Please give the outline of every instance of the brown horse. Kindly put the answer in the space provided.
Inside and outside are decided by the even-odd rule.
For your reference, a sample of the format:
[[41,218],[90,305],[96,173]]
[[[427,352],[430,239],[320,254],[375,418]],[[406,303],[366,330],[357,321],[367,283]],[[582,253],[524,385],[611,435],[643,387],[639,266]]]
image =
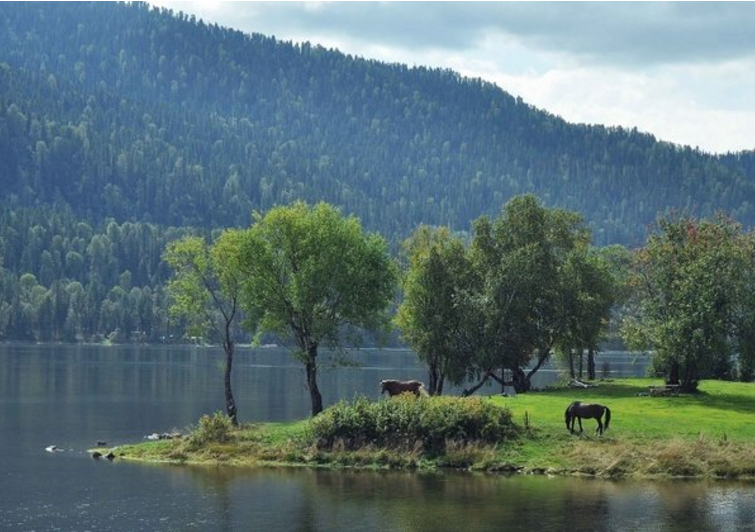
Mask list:
[[403,393],[412,393],[416,396],[427,396],[427,393],[422,382],[414,380],[407,381],[391,380],[382,380],[380,384],[381,386],[381,395],[387,391],[391,397]]
[[[592,418],[597,420],[598,426],[596,430],[597,434],[603,434],[604,430],[608,430],[611,417],[611,412],[608,407],[598,404],[584,404],[578,401],[574,401],[568,406],[565,412],[565,418],[566,426],[573,434],[575,420],[579,421],[580,432],[583,432],[582,423],[583,418],[588,419]],[[605,413],[605,424],[601,421]]]

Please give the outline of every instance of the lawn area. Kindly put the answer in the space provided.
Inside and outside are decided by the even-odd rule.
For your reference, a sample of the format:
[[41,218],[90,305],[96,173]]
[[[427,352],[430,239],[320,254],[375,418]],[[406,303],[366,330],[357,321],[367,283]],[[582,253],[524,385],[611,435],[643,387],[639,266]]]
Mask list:
[[[583,389],[560,388],[522,394],[512,397],[493,396],[482,400],[509,409],[516,436],[491,444],[449,442],[444,452],[429,454],[418,447],[397,449],[380,447],[368,442],[358,448],[340,445],[323,448],[313,439],[309,420],[286,423],[268,423],[242,426],[220,440],[199,441],[194,434],[182,440],[121,447],[115,453],[121,458],[153,462],[243,465],[278,465],[316,467],[390,468],[411,469],[452,467],[458,469],[614,477],[657,478],[755,478],[755,384],[709,381],[702,382],[698,393],[667,397],[648,396],[648,386],[662,384],[658,379],[624,379],[598,382],[596,387]],[[612,413],[609,430],[601,436],[595,434],[596,420],[583,420],[584,434],[571,434],[564,424],[564,410],[574,400],[599,403],[608,406]],[[425,398],[428,414],[433,411],[435,398]]]
[[[624,379],[610,382],[599,382],[597,387],[584,389],[564,388],[493,399],[511,410],[515,423],[522,425],[528,423],[532,430],[507,451],[508,459],[529,469],[551,471],[555,473],[621,477],[676,477],[755,478],[755,384],[712,381],[701,382],[698,393],[667,397],[648,396],[648,386],[662,384],[658,379]],[[583,420],[584,434],[570,434],[564,423],[564,410],[574,400],[604,404],[612,410],[610,429],[602,436],[595,435],[596,420]]]
[[[742,383],[711,381],[702,381],[697,394],[681,394],[677,397],[647,397],[648,386],[663,384],[657,379],[624,379],[611,382],[599,382],[597,387],[584,389],[566,388],[523,394],[512,397],[501,397],[493,399],[511,409],[516,423],[524,424],[526,414],[531,425],[541,431],[566,432],[564,417],[565,408],[574,400],[598,403],[608,406],[612,414],[609,430],[605,437],[626,438],[636,440],[681,437],[725,438],[739,440],[755,441],[755,383]],[[593,435],[597,426],[595,420],[583,420],[585,435]]]

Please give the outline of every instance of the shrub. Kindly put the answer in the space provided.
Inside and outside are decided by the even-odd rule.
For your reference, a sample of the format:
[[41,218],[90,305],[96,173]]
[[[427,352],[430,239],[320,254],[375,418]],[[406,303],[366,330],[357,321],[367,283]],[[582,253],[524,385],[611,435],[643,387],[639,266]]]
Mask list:
[[352,450],[368,445],[397,449],[414,450],[418,446],[425,452],[442,452],[448,443],[462,444],[473,443],[496,444],[515,434],[510,411],[481,398],[435,397],[418,399],[408,394],[376,402],[360,397],[351,403],[343,401],[327,409],[311,421],[310,429],[313,440],[321,448],[331,449],[336,445]]
[[196,428],[189,436],[188,441],[190,447],[196,449],[211,443],[227,443],[232,439],[233,433],[233,425],[231,420],[228,416],[221,412],[217,412],[212,415],[203,415],[200,419]]

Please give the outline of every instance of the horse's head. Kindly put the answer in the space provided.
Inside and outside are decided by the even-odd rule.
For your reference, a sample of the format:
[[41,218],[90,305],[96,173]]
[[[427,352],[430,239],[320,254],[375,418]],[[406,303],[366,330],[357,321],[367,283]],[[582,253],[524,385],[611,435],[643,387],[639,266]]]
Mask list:
[[574,406],[580,403],[576,402],[573,402],[566,408],[565,415],[565,420],[566,426],[569,430],[570,427],[571,429],[570,424],[574,416],[573,411]]
[[386,392],[388,381],[384,380],[380,381],[381,395]]

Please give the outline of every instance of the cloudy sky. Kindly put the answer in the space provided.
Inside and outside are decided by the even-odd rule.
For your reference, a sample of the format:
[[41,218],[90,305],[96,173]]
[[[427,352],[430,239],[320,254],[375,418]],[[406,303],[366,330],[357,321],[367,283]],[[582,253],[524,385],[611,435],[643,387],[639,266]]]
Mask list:
[[605,2],[158,2],[154,3],[249,33],[260,33],[288,41],[309,42],[370,59],[452,69],[464,75],[488,80],[527,102],[573,122],[627,126],[654,134],[658,138],[715,153],[755,148],[755,3],[747,2]]

